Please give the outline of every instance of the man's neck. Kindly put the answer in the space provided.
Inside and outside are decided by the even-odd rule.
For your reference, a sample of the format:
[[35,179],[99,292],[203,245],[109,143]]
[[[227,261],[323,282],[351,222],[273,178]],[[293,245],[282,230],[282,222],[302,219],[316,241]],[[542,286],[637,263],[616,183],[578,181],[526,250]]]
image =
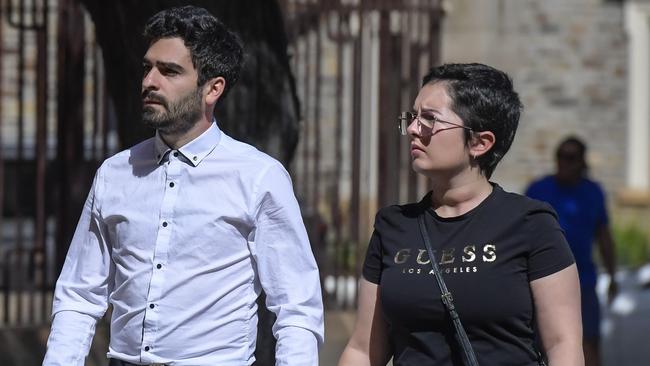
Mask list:
[[195,139],[210,128],[212,121],[205,118],[203,118],[195,124],[187,131],[181,133],[175,134],[166,134],[159,130],[159,134],[163,141],[172,149],[176,150]]
[[582,180],[582,176],[566,176],[558,174],[556,174],[555,177],[556,181],[559,185],[564,186],[570,187],[578,185],[581,181]]

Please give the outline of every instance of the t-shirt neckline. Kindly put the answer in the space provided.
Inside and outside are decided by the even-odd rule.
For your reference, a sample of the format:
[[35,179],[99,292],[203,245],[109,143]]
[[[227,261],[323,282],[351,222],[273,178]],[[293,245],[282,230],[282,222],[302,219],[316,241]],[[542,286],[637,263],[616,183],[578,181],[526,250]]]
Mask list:
[[489,195],[475,207],[463,214],[458,216],[448,217],[443,217],[438,215],[435,211],[431,205],[431,199],[432,191],[429,191],[422,200],[421,203],[425,208],[426,211],[434,220],[442,222],[456,222],[465,220],[473,216],[487,205],[493,200],[497,193],[497,191],[501,191],[502,189],[497,183],[490,182],[493,188]]

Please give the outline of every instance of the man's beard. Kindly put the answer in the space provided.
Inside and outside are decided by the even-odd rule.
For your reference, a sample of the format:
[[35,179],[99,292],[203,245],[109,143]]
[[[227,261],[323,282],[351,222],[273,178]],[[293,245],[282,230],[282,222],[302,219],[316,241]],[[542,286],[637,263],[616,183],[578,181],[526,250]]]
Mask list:
[[152,91],[145,91],[142,97],[159,103],[167,110],[159,111],[152,106],[144,105],[142,116],[143,123],[147,126],[155,129],[164,134],[170,135],[182,134],[188,131],[197,123],[201,116],[201,89],[197,87],[195,90],[190,92],[179,100],[171,103],[159,95]]

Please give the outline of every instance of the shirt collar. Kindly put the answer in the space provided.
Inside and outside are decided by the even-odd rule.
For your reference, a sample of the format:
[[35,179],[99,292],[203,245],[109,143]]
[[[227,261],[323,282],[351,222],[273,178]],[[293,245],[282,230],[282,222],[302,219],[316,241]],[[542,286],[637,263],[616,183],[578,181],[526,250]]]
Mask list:
[[[214,119],[210,127],[200,135],[177,150],[187,159],[187,161],[195,167],[199,165],[204,158],[219,144],[221,137],[221,132],[216,123]],[[154,146],[157,162],[159,164],[164,160],[168,153],[173,150],[163,141],[157,130],[156,132]]]

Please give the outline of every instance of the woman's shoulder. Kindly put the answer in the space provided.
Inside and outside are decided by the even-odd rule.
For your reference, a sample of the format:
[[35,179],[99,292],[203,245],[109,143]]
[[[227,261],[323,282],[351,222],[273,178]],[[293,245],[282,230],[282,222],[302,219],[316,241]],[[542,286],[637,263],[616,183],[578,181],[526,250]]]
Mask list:
[[427,206],[426,202],[430,202],[430,193],[427,193],[423,199],[418,202],[414,202],[403,204],[397,204],[386,206],[378,210],[375,220],[376,223],[386,223],[397,224],[406,221],[416,220],[418,216],[425,212]]
[[555,216],[555,212],[551,205],[546,202],[517,193],[507,191],[495,184],[495,191],[496,197],[495,202],[496,206],[500,207],[500,210],[506,210],[512,212],[520,212],[521,214],[528,215],[538,213],[549,213]]

